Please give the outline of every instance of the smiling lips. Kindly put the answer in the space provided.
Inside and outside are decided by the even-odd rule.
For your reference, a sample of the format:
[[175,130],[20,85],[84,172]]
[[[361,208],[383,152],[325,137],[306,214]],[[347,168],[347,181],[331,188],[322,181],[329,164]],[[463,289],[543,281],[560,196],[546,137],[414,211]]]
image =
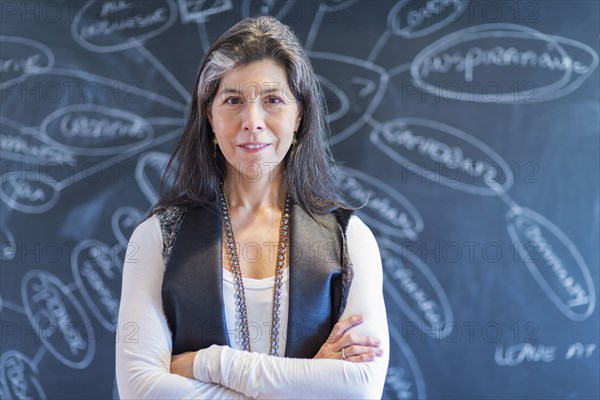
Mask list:
[[268,143],[246,143],[239,146],[239,147],[246,152],[250,152],[252,153],[261,151],[271,145]]

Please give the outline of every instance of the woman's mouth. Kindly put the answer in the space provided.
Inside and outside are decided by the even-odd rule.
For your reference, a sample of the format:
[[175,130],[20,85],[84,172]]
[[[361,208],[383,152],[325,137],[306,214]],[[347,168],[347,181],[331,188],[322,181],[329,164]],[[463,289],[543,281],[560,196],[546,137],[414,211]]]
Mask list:
[[246,152],[253,153],[261,151],[265,149],[271,145],[267,143],[258,143],[256,144],[246,144],[238,146],[242,149],[242,150]]

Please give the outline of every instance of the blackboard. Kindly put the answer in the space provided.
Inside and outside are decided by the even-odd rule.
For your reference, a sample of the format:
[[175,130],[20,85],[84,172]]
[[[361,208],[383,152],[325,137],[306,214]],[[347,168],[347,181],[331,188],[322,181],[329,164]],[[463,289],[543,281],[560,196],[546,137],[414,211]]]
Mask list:
[[183,0],[121,1],[95,2],[61,1],[1,1],[0,82],[1,225],[0,314],[2,321],[0,376],[1,398],[117,398],[114,379],[114,325],[118,309],[122,262],[129,235],[158,197],[160,176],[182,128],[197,65],[210,43],[234,23],[247,16],[273,15],[292,27],[308,51],[327,97],[333,154],[339,162],[341,183],[349,200],[370,202],[359,214],[376,235],[383,260],[384,287],[392,347],[384,397],[402,399],[449,398],[555,398],[586,399],[599,397],[599,213],[599,2],[590,0],[558,1],[482,1],[478,0],[378,1]]

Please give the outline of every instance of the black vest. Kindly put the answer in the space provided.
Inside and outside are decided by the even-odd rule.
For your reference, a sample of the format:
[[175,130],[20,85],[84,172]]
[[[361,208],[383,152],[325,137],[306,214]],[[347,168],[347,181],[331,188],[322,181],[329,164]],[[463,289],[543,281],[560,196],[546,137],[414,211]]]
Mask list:
[[[161,224],[164,247],[163,254],[166,266],[162,287],[163,308],[172,336],[174,354],[206,348],[212,345],[230,345],[224,310],[222,274],[222,225],[220,209],[214,205],[189,208],[171,207],[157,213]],[[347,254],[345,233],[352,211],[340,209],[317,217],[318,222],[313,219],[299,206],[292,203],[289,224],[290,247],[288,327],[280,326],[287,331],[285,356],[296,358],[313,358],[328,337],[344,309],[352,277],[352,266]]]

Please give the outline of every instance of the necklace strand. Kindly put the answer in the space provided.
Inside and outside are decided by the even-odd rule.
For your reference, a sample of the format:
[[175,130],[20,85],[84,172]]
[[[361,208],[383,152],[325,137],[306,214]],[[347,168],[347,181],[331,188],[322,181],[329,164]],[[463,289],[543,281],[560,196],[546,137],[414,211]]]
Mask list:
[[[227,238],[227,244],[229,251],[232,271],[234,275],[234,280],[236,307],[240,328],[243,349],[247,351],[251,351],[247,310],[244,286],[236,248],[229,206],[225,193],[223,181],[221,183],[221,205],[223,217]],[[288,233],[289,215],[289,196],[286,194],[282,211],[279,234],[278,250],[276,260],[275,275],[273,291],[273,299],[270,341],[270,355],[279,356],[278,350],[281,295],[283,282],[283,268],[285,264],[286,246]]]

